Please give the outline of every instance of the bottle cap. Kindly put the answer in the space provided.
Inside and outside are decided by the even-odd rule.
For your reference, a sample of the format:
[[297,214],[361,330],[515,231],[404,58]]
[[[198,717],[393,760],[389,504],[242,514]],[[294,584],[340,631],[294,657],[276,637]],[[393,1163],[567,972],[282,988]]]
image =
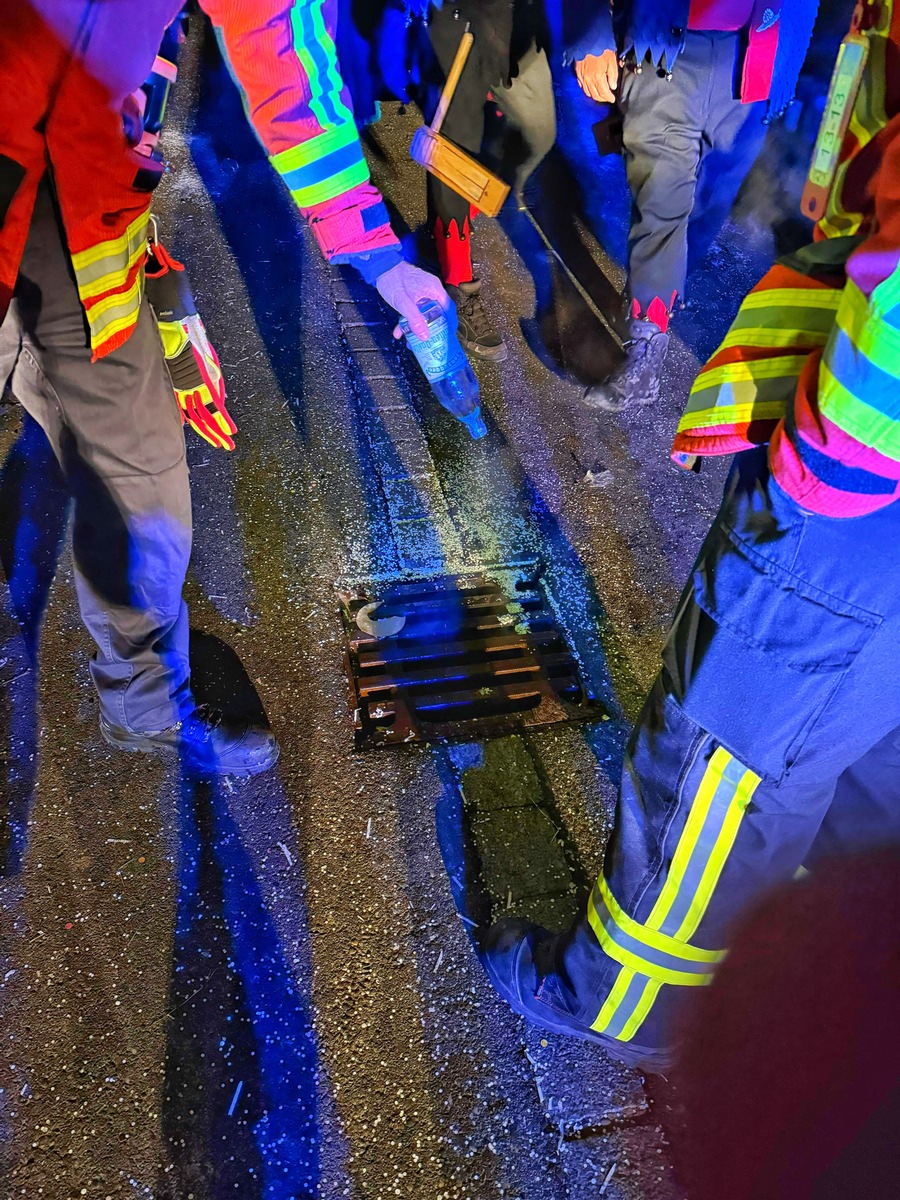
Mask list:
[[467,429],[473,439],[477,440],[485,436],[488,432],[487,427],[481,415],[480,406],[477,406],[469,413],[459,417],[459,419]]

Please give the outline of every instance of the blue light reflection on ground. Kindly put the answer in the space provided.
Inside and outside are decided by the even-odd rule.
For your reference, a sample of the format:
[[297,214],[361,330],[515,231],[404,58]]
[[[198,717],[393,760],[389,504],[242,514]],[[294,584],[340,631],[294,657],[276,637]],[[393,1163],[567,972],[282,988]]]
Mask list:
[[317,1195],[320,1176],[316,1038],[309,1009],[262,891],[258,873],[230,807],[231,797],[221,784],[211,785],[184,780],[179,801],[179,886],[170,994],[165,1098],[163,1124],[175,1170],[161,1179],[162,1196],[180,1198],[192,1191],[211,1199],[238,1194],[251,1200],[304,1200]]

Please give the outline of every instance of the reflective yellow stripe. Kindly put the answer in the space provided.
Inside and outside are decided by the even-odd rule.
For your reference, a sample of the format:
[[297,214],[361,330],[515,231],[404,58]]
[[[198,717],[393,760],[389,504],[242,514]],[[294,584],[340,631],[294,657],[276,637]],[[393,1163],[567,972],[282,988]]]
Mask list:
[[132,325],[136,322],[139,311],[142,289],[142,276],[138,275],[130,288],[126,291],[109,296],[86,310],[91,333],[92,348],[96,350],[118,333]]
[[757,402],[726,406],[713,406],[700,410],[685,413],[679,422],[678,428],[679,432],[700,428],[737,424],[748,424],[753,421],[772,419],[779,420],[785,414],[785,401],[781,400]]
[[[648,979],[643,992],[632,1013],[618,1035],[618,1040],[629,1041],[637,1032],[650,1010],[662,986],[660,980]],[[711,977],[707,976],[703,982],[709,982]]]
[[99,277],[93,282],[86,281],[76,272],[79,293],[82,301],[101,295],[124,283],[128,275],[146,252],[146,236],[138,239],[127,260],[123,263],[118,263],[109,269],[107,273]]
[[370,176],[367,164],[363,159],[335,175],[304,188],[291,190],[291,195],[299,208],[308,208],[343,194],[359,184],[367,182]]
[[591,1028],[598,1032],[604,1032],[615,1014],[630,984],[636,973],[627,967],[620,970],[615,983]]
[[605,878],[601,875],[598,880],[598,886],[604,901],[617,926],[629,935],[650,947],[666,954],[676,956],[692,962],[703,964],[715,964],[723,958],[723,952],[706,950],[688,945],[676,937],[671,937],[633,919],[624,912],[614,897]]
[[325,24],[322,11],[324,0],[294,0],[290,5],[294,50],[307,77],[310,109],[324,128],[330,128],[344,121],[352,120],[352,114],[341,99],[342,81],[339,75],[335,45]]
[[837,309],[842,293],[841,289],[774,288],[748,294],[740,305],[742,310],[776,307],[819,308]]
[[103,319],[109,314],[114,314],[116,310],[127,304],[132,307],[136,307],[141,291],[141,280],[138,276],[127,290],[114,293],[105,297],[86,309],[91,328],[102,328],[104,323]]
[[139,309],[136,305],[133,310],[119,318],[108,323],[99,334],[91,333],[91,342],[92,350],[100,350],[105,343],[109,341],[122,331],[132,328],[136,323],[139,313]]
[[767,327],[744,327],[738,326],[731,329],[719,346],[719,351],[736,346],[783,348],[797,346],[807,346],[811,349],[826,344],[830,330],[820,331],[808,329],[794,329],[771,326]]
[[[721,747],[717,747],[703,773],[660,893],[644,925],[625,914],[616,901],[602,875],[597,884],[608,913],[629,938],[648,947],[646,957],[639,956],[633,947],[624,948],[601,920],[592,895],[588,908],[589,922],[605,953],[624,966],[591,1028],[626,1042],[634,1037],[649,1013],[663,983],[697,987],[710,983],[713,967],[724,957],[725,951],[709,951],[686,944],[701,922],[736,839],[739,827],[761,778]],[[661,953],[695,964],[695,970],[680,972],[659,964]],[[662,933],[662,927],[671,915],[677,920],[683,906],[684,913],[675,932]],[[683,892],[690,875],[693,891],[686,908]],[[697,964],[706,965],[710,969],[698,974]]]
[[[718,747],[708,764],[667,875],[666,881],[647,922],[649,929],[660,929],[679,894],[685,873],[712,802],[727,767],[736,759],[722,747]],[[752,771],[746,769],[729,802],[728,810],[687,915],[675,935],[676,939],[690,937],[698,926],[736,835],[738,825],[760,780]]]
[[885,0],[877,9],[878,27],[865,31],[869,41],[869,56],[849,124],[849,130],[857,140],[857,147],[852,156],[838,166],[830,191],[826,212],[818,227],[827,238],[857,234],[862,222],[862,214],[845,209],[841,201],[848,171],[859,153],[887,123],[885,102],[887,46],[892,18],[892,0]]
[[738,382],[770,379],[782,376],[799,376],[809,356],[805,355],[788,355],[756,361],[730,363],[702,371],[692,387],[691,393],[699,392],[707,388]]
[[351,119],[347,124],[336,126],[297,145],[271,156],[269,160],[278,173],[282,175],[310,164],[334,152],[358,141],[359,135],[354,123]]
[[125,286],[129,275],[137,266],[145,252],[150,210],[132,220],[122,235],[71,255],[79,293],[90,327],[92,349],[96,351],[118,334],[134,325],[137,319],[142,291],[142,276],[138,271],[129,287]]
[[652,955],[643,956],[621,945],[613,935],[599,919],[591,900],[589,902],[589,920],[596,937],[607,955],[624,966],[630,967],[634,972],[662,982],[689,987],[705,985],[709,980],[709,972],[681,971],[654,961]]
[[731,757],[722,747],[718,747],[707,766],[696,794],[663,887],[647,922],[648,928],[658,930],[666,917],[677,895],[698,837],[703,827],[718,785]]
[[731,801],[722,827],[684,920],[674,935],[676,939],[688,939],[694,935],[708,907],[711,898],[735,841],[740,824],[761,778],[748,769],[745,773]]
[[879,454],[900,463],[900,424],[892,417],[873,408],[862,398],[846,388],[832,373],[824,361],[819,372],[819,405],[821,413],[834,424],[859,442],[877,446]]
[[132,249],[140,243],[145,242],[149,220],[149,210],[140,215],[130,223],[123,234],[117,238],[102,242],[85,250],[72,254],[72,262],[77,276],[83,276],[86,281],[93,281],[97,275],[96,266],[103,263],[99,274],[106,274],[112,267],[105,265],[105,260],[109,259],[111,264],[118,260],[120,264],[131,256]]
[[[844,295],[844,302],[837,314],[836,323],[863,356],[885,374],[900,381],[900,330],[884,322],[882,315],[876,311],[867,298],[852,280],[848,280]],[[895,273],[900,277],[900,267]]]

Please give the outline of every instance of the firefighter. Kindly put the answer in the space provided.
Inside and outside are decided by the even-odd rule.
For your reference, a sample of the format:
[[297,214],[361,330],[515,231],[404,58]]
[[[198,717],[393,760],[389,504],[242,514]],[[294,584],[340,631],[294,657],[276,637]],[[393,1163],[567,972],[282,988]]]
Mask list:
[[[720,350],[700,373],[676,439],[675,456],[737,453],[720,510],[681,599],[663,655],[663,665],[628,746],[611,843],[582,921],[560,937],[517,919],[492,926],[480,940],[481,957],[492,981],[513,1008],[545,1028],[597,1041],[624,1059],[657,1070],[669,1062],[673,1012],[693,988],[707,984],[725,953],[733,921],[760,893],[828,854],[862,852],[900,832],[900,178],[900,1],[866,0],[859,4],[810,174],[809,208],[819,216],[812,247],[775,265],[746,299]],[[860,81],[850,76],[854,63],[866,60]],[[878,912],[858,912],[859,922],[879,921]],[[832,172],[829,136],[841,154]]]
[[566,0],[574,11],[571,49],[567,52],[583,92],[594,101],[619,104],[626,173],[633,204],[628,246],[628,337],[624,361],[608,379],[586,390],[584,403],[600,411],[617,412],[658,399],[671,314],[685,293],[688,258],[701,258],[727,217],[741,185],[762,146],[766,123],[781,114],[792,98],[813,29],[819,0],[628,0],[612,7],[589,0]]
[[[187,613],[181,592],[191,546],[191,512],[181,419],[204,431],[200,410],[179,412],[143,288],[150,201],[146,156],[136,153],[132,97],[150,71],[164,31],[181,7],[178,0],[126,0],[113,6],[94,0],[66,5],[44,0],[8,0],[0,28],[0,327],[0,375],[49,438],[73,496],[75,577],[81,615],[97,646],[90,670],[99,695],[101,731],[108,742],[124,750],[180,755],[187,766],[209,772],[252,774],[268,769],[277,758],[277,745],[269,730],[229,721],[195,703],[190,689]],[[203,6],[219,28],[258,135],[330,262],[352,263],[423,338],[429,333],[417,304],[421,299],[449,303],[439,281],[404,262],[382,198],[371,184],[333,49],[335,1],[205,0]]]

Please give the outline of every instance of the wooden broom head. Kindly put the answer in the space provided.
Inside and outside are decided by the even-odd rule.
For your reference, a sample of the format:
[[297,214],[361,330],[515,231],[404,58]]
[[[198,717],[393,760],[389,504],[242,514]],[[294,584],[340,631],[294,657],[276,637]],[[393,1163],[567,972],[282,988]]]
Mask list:
[[440,134],[436,134],[427,125],[419,128],[413,138],[410,150],[411,158],[486,215],[492,217],[497,216],[509,192],[509,186],[466,153]]

